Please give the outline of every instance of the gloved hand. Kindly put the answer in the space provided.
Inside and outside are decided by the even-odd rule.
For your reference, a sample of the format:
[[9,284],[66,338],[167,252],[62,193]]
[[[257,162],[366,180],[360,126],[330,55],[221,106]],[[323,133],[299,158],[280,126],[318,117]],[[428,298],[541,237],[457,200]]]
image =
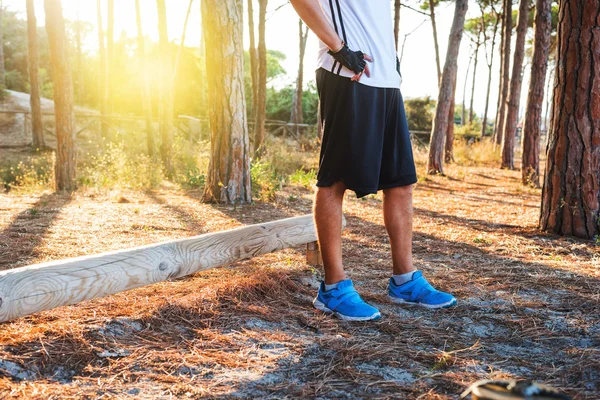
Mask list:
[[339,51],[335,52],[329,50],[328,53],[343,66],[351,70],[356,74],[360,74],[364,71],[366,66],[365,55],[360,51],[352,51],[345,44]]

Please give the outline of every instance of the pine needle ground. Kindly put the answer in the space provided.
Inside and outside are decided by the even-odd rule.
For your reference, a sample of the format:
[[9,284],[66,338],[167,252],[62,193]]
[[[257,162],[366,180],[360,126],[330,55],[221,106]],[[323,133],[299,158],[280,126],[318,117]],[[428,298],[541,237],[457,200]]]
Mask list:
[[[579,399],[600,398],[600,248],[595,243],[537,232],[540,190],[521,187],[519,172],[483,167],[450,166],[445,177],[422,177],[415,191],[415,262],[436,286],[454,293],[460,301],[455,309],[434,311],[395,306],[385,298],[390,269],[389,245],[382,220],[380,195],[360,200],[348,194],[345,211],[348,223],[343,242],[346,268],[365,298],[382,309],[383,319],[369,323],[344,323],[313,310],[311,303],[322,272],[305,265],[303,248],[290,249],[179,279],[34,315],[0,325],[0,398],[56,399],[81,398],[365,398],[454,399],[469,384],[482,378],[530,378],[556,386]],[[312,190],[291,185],[278,192],[274,202],[238,207],[201,205],[199,192],[170,189],[150,191],[78,192],[70,196],[57,194],[0,194],[0,269],[136,246],[311,212]]]

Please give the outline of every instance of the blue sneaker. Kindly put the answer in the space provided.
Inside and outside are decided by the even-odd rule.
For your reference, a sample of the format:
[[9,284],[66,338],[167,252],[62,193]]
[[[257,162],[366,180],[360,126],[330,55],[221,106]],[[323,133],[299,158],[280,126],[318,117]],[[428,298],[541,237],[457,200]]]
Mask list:
[[317,309],[328,313],[332,313],[341,319],[352,321],[365,321],[379,319],[381,315],[378,309],[365,303],[355,289],[351,280],[347,279],[339,282],[337,287],[326,292],[324,282],[321,283],[317,296],[312,303]]
[[439,291],[433,288],[423,276],[421,271],[417,271],[412,275],[412,280],[401,285],[396,285],[394,280],[390,277],[389,290],[389,296],[392,301],[396,303],[401,303],[414,304],[432,309],[447,308],[455,305],[457,301],[451,294]]

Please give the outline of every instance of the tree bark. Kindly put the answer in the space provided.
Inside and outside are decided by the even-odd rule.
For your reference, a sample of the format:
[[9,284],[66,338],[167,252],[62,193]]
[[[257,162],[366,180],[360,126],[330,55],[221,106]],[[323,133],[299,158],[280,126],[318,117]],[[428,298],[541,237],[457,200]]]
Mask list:
[[438,79],[438,86],[441,85],[442,77],[441,63],[439,51],[438,39],[437,30],[437,26],[435,16],[435,7],[434,0],[429,0],[430,16],[432,27],[434,42],[434,46],[436,58],[436,63]]
[[266,23],[266,12],[268,0],[259,0],[259,12],[258,35],[258,82],[257,95],[255,107],[255,116],[254,133],[254,151],[256,155],[260,156],[264,150],[263,146],[265,138],[266,100],[267,60],[265,31]]
[[400,20],[401,4],[401,0],[394,0],[394,29],[395,47],[397,52],[399,48],[399,40]]
[[455,96],[456,82],[453,89],[452,101],[451,99],[451,104],[448,116],[448,125],[446,134],[445,147],[445,162],[450,163],[454,161],[453,153],[454,131],[454,126],[455,104]]
[[3,39],[3,10],[4,12],[2,1],[0,1],[0,85],[4,88],[6,87],[5,74],[5,67],[3,47],[4,42]]
[[[495,21],[493,30],[492,37],[491,49],[489,59],[487,53],[487,43],[488,39],[486,31],[484,29],[484,44],[486,52],[485,54],[486,58],[486,63],[488,67],[488,80],[486,94],[486,98],[483,117],[482,121],[481,136],[482,140],[485,136],[487,128],[487,124],[489,105],[489,100],[491,88],[493,63],[495,56],[494,50],[495,50],[496,39],[499,22],[498,14],[492,4],[492,11],[495,15]],[[482,6],[482,23],[485,17],[485,12]]]
[[254,21],[253,0],[248,0],[248,16],[249,36],[250,46],[249,50],[250,62],[251,79],[252,81],[251,114],[255,119],[256,115],[256,103],[258,96],[258,60],[255,37],[255,26]]
[[107,102],[108,113],[111,114],[114,112],[114,72],[115,68],[114,61],[114,0],[107,0],[107,30],[106,34],[107,38]]
[[165,0],[157,0],[158,21],[159,43],[159,47],[161,55],[160,68],[161,79],[159,81],[159,128],[161,140],[161,157],[166,174],[169,178],[173,176],[171,154],[173,135],[173,96],[172,91],[171,54],[167,31],[167,18],[166,13]]
[[600,127],[600,35],[600,0],[573,0],[561,1],[559,7],[558,46],[552,118],[547,155],[546,169],[541,207],[540,228],[545,231],[591,239],[600,235]]
[[75,131],[75,118],[73,106],[74,96],[68,46],[68,41],[65,30],[65,24],[62,12],[61,0],[44,0],[46,27],[50,52],[50,63],[52,75],[57,145],[56,154],[55,177],[56,189],[60,191],[64,190],[69,191],[76,189],[76,170]]
[[457,70],[457,60],[464,27],[465,17],[468,7],[468,0],[456,0],[455,11],[449,41],[445,64],[441,82],[435,116],[433,124],[428,161],[428,174],[443,174],[443,164],[444,140],[447,133],[449,118],[448,119],[456,80]]
[[[298,74],[296,82],[296,90],[293,98],[291,114],[291,122],[295,124],[303,124],[303,87],[304,61],[305,53],[309,30],[307,26],[303,28],[304,24],[300,18],[299,23],[299,63]],[[299,126],[295,127],[296,136],[298,136],[300,131]]]
[[149,79],[146,64],[146,53],[145,44],[142,27],[140,4],[139,0],[135,0],[137,33],[138,57],[139,66],[142,77],[141,95],[142,99],[142,107],[145,119],[148,153],[150,157],[154,157],[156,152],[155,149],[154,135],[152,127],[152,112]]
[[502,37],[502,55],[503,59],[502,63],[501,94],[498,113],[497,114],[495,130],[495,136],[496,144],[501,144],[503,141],[504,126],[509,87],[510,83],[510,75],[509,75],[511,60],[511,39],[513,22],[512,24],[512,0],[504,0],[504,25]]
[[101,118],[101,138],[106,139],[108,135],[108,125],[105,120],[108,109],[107,101],[108,95],[107,87],[108,83],[107,70],[107,65],[105,45],[105,40],[103,28],[102,13],[101,0],[96,0],[97,10],[98,32],[99,54],[99,77],[98,82],[99,86],[98,88],[99,106]]
[[35,13],[34,0],[26,0],[28,34],[28,63],[30,87],[30,103],[31,113],[32,143],[34,149],[42,149],[45,147],[40,100],[39,68],[38,44],[37,33],[37,22]]
[[542,119],[542,111],[544,96],[544,89],[547,69],[551,30],[551,0],[536,0],[536,6],[534,48],[533,52],[531,77],[528,96],[523,133],[522,178],[523,184],[539,187],[539,160],[540,134]]
[[242,0],[202,0],[203,29],[206,45],[206,60],[211,138],[211,157],[203,201],[225,203],[251,203],[251,186],[248,130],[246,116],[246,106],[244,90],[243,5]]
[[514,152],[515,138],[518,121],[523,74],[523,66],[525,42],[528,25],[529,0],[520,0],[518,21],[512,74],[510,84],[510,89],[506,106],[506,117],[504,127],[502,153],[502,168],[514,170]]

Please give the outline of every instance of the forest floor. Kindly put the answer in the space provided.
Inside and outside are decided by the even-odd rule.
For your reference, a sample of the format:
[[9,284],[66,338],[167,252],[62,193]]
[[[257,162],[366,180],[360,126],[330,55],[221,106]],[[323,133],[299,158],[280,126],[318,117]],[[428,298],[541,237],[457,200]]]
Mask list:
[[[458,307],[437,311],[395,305],[387,300],[386,289],[390,271],[389,245],[381,217],[381,195],[359,200],[348,193],[344,211],[348,224],[342,238],[346,269],[364,298],[381,309],[383,318],[369,323],[346,323],[318,312],[311,305],[322,272],[307,265],[303,248],[289,249],[179,279],[37,314],[0,325],[0,398],[8,398],[314,398],[392,398],[455,399],[470,383],[483,378],[530,378],[559,387],[577,399],[600,399],[600,246],[592,242],[537,232],[540,191],[520,186],[519,172],[491,168],[450,166],[446,176],[421,179],[415,191],[415,262],[434,285],[457,296]],[[312,190],[290,185],[279,191],[275,202],[234,207],[200,204],[200,193],[167,188],[146,192],[81,190],[73,194],[0,194],[0,269],[130,247],[303,214],[311,212]]]

